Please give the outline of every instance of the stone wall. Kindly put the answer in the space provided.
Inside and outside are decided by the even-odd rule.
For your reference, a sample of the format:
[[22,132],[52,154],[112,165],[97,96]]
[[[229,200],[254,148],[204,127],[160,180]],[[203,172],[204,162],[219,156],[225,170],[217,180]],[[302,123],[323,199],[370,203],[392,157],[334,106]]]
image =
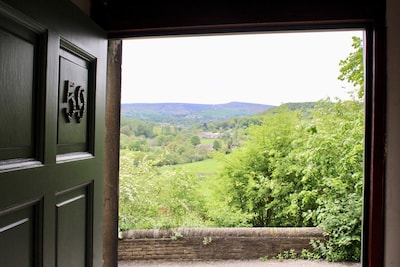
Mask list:
[[294,249],[299,253],[304,249],[310,249],[310,239],[323,239],[323,234],[321,230],[317,228],[179,228],[170,230],[134,230],[123,232],[122,238],[119,242],[119,251],[118,256],[119,260],[156,260],[179,261],[221,260],[236,259],[257,259],[264,256],[272,257],[280,253]]

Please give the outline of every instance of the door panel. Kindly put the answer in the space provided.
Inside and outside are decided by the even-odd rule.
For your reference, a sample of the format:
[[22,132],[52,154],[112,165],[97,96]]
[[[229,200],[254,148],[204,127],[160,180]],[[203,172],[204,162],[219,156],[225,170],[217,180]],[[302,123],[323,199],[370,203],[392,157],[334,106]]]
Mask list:
[[[39,229],[37,228],[39,224],[38,219],[38,203],[27,203],[27,204],[8,210],[3,211],[0,215],[0,266],[8,267],[19,266],[36,266],[33,264],[37,263],[38,237]],[[15,242],[15,240],[20,240],[20,242]]]
[[85,15],[67,0],[0,0],[0,206],[0,266],[74,266],[102,266],[102,214],[104,119],[107,40],[104,33]]
[[35,52],[40,49],[37,42],[38,34],[4,16],[0,16],[0,75],[0,88],[2,88],[0,100],[0,105],[2,109],[0,113],[0,119],[2,126],[0,129],[0,160],[19,158],[34,158],[34,153],[35,141],[33,138],[35,131],[33,120],[35,116],[33,106],[33,101],[36,91],[35,80],[38,80],[35,76]]
[[87,241],[91,239],[91,219],[92,207],[88,200],[91,198],[91,185],[83,185],[57,194],[57,210],[56,219],[57,223],[56,227],[57,235],[57,266],[90,266],[92,260],[86,255],[90,254],[91,248],[91,243]]
[[94,132],[92,128],[94,124],[90,123],[93,119],[93,110],[92,108],[95,94],[94,89],[95,74],[94,70],[96,66],[96,58],[85,51],[64,40],[61,40],[59,67],[60,68],[59,91],[58,137],[57,144],[57,150],[58,154],[62,154],[76,152],[92,152],[93,148],[89,146],[90,142],[87,142],[94,137],[89,134]]

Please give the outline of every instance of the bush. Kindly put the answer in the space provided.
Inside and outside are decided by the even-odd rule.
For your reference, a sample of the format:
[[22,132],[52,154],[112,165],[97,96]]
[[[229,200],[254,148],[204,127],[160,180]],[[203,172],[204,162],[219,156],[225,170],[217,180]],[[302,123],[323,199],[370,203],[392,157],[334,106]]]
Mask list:
[[239,211],[245,216],[251,216],[249,222],[254,226],[318,226],[323,228],[327,239],[326,243],[314,244],[315,252],[330,261],[359,261],[361,252],[362,189],[363,185],[363,147],[364,119],[363,104],[357,101],[345,101],[331,102],[327,100],[319,102],[314,111],[309,111],[307,116],[284,108],[276,109],[274,114],[267,114],[262,125],[249,128],[249,140],[246,145],[233,151],[227,158],[225,166],[220,175],[226,182],[227,199],[231,199],[232,210]]
[[161,171],[157,166],[157,161],[144,159],[137,164],[129,155],[122,155],[120,161],[120,194],[119,209],[120,217],[119,219],[120,229],[124,230],[129,229],[144,229],[163,228],[186,227],[200,227],[206,225],[200,212],[202,209],[202,203],[197,193],[198,181],[197,177],[185,171]]

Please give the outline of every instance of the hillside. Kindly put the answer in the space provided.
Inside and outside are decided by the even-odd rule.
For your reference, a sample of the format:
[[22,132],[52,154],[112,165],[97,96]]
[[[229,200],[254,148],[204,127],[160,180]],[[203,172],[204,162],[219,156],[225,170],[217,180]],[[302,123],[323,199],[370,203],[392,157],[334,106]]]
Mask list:
[[269,105],[257,104],[238,102],[232,102],[224,104],[199,104],[177,103],[141,103],[121,104],[121,114],[125,116],[153,122],[180,124],[190,124],[194,122],[212,122],[237,117],[241,117],[250,116],[265,111],[274,107],[275,106]]

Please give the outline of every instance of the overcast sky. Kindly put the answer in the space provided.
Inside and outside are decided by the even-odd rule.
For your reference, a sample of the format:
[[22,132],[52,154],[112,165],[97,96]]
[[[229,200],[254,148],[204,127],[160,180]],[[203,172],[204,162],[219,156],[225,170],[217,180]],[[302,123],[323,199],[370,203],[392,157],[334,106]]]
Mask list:
[[276,105],[288,102],[316,101],[328,97],[349,98],[348,91],[353,89],[351,85],[337,80],[340,60],[346,58],[352,50],[352,36],[362,37],[362,31],[343,31],[341,32],[315,32],[235,35],[184,37],[144,38],[124,40],[123,45],[122,88],[122,103],[159,103],[166,102],[220,104],[235,101]]

